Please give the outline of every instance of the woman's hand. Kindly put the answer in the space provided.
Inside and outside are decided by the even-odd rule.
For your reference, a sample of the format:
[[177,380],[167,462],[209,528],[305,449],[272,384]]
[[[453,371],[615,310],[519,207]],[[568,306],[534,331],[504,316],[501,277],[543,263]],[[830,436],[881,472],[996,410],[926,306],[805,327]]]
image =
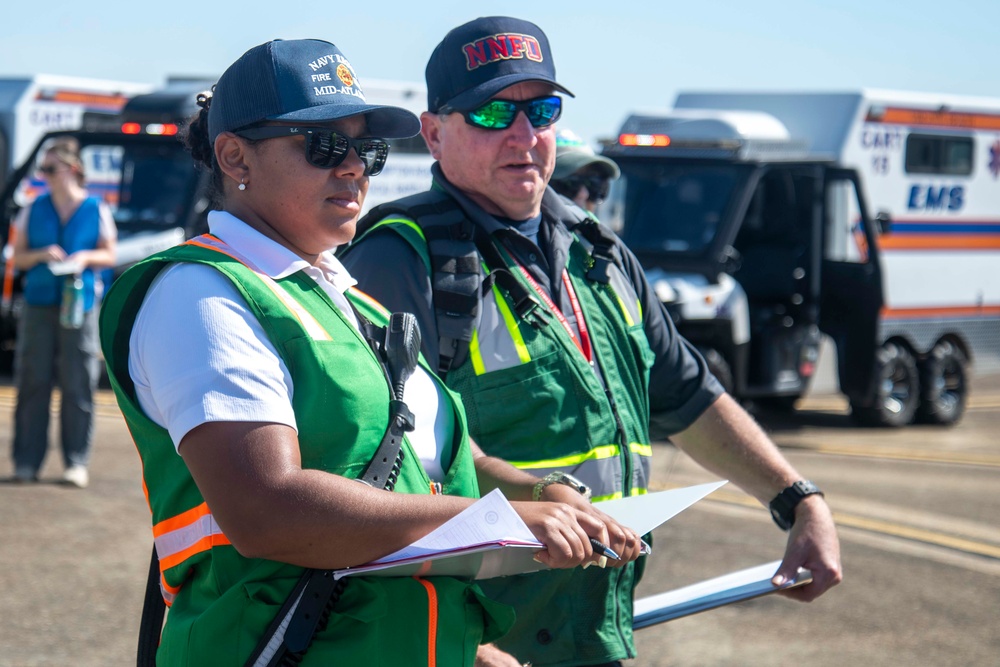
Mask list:
[[491,644],[483,644],[478,647],[475,663],[475,667],[523,667],[521,662],[508,653]]
[[42,264],[52,262],[60,262],[66,260],[67,256],[63,248],[56,244],[53,244],[39,249],[35,252],[34,256],[36,264]]
[[590,506],[582,497],[571,490],[586,505],[576,506],[566,502],[511,502],[513,507],[535,536],[546,548],[537,554],[538,561],[552,568],[570,568],[589,562],[600,562],[602,555],[594,552],[590,539],[595,539],[608,546],[621,556],[620,560],[604,559],[615,568],[638,558],[642,541],[634,532],[621,526],[605,515]]
[[607,565],[611,567],[620,567],[636,559],[641,553],[642,543],[641,536],[633,530],[620,524],[593,505],[590,501],[571,487],[561,484],[550,484],[543,489],[540,500],[565,503],[578,510],[594,517],[603,523],[607,532],[607,540],[593,536],[620,556],[620,560],[607,559]]

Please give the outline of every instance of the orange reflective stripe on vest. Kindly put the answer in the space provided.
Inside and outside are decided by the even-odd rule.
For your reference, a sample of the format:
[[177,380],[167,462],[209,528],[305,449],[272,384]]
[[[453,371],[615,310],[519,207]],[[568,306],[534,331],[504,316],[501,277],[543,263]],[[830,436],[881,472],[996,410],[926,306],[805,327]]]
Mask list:
[[223,241],[209,234],[205,234],[189,240],[184,244],[206,248],[222,253],[236,260],[254,272],[262,281],[298,319],[313,340],[327,341],[331,340],[330,335],[309,312],[290,295],[272,278],[260,270],[246,258],[235,251]]
[[207,551],[215,546],[231,544],[217,524],[205,502],[183,513],[160,522],[153,527],[153,532],[161,573],[170,568],[199,553]]
[[418,577],[414,577],[426,590],[428,597],[428,656],[427,663],[428,667],[436,667],[436,642],[438,618],[438,607],[437,592],[434,586],[430,581]]

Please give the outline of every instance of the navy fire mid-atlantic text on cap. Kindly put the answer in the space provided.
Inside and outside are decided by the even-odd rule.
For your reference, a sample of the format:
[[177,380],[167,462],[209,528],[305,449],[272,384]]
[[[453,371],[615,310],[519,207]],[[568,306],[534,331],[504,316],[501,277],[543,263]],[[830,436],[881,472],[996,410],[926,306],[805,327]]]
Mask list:
[[336,46],[326,41],[306,39],[302,40],[275,40],[250,49],[226,70],[215,86],[209,113],[209,137],[212,144],[221,132],[237,130],[266,120],[323,122],[365,114],[370,135],[386,138],[401,138],[413,136],[420,131],[419,118],[403,108],[368,104],[354,69]]
[[574,96],[571,92],[556,82],[554,63],[547,38],[538,26],[528,21],[507,17],[487,17],[476,19],[450,31],[432,53],[425,71],[428,93],[428,110],[436,114],[444,104],[457,111],[468,111],[480,106],[505,88],[520,82],[539,81],[548,83],[567,95]]

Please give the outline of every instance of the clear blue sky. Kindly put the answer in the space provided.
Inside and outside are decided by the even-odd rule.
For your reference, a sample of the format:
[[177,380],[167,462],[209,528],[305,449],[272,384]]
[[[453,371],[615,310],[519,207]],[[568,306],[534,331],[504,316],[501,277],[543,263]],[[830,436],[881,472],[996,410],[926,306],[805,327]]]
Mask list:
[[372,0],[357,3],[246,0],[171,2],[103,0],[7,1],[0,17],[0,77],[41,73],[97,77],[160,84],[170,75],[217,76],[246,49],[273,38],[319,37],[338,44],[362,78],[422,81],[426,58],[448,29],[480,15],[503,14],[529,19],[541,26],[551,40],[559,79],[578,96],[567,102],[562,123],[590,141],[613,134],[630,109],[669,107],[678,89],[781,90],[843,90],[871,87],[1000,97],[997,37],[1000,15],[1000,0],[907,1],[875,0],[799,1],[765,0],[597,2],[589,0],[484,3]]

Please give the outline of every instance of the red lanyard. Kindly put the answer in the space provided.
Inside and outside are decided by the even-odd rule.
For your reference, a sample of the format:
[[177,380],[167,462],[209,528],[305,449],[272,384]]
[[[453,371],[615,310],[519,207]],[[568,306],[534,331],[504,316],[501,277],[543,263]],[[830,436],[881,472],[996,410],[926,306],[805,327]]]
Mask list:
[[567,271],[564,269],[562,273],[562,281],[567,291],[580,334],[578,338],[562,312],[554,303],[550,297],[537,283],[523,266],[511,255],[513,260],[521,273],[549,309],[556,317],[568,334],[573,342],[590,364],[594,362],[589,334],[581,308]]

